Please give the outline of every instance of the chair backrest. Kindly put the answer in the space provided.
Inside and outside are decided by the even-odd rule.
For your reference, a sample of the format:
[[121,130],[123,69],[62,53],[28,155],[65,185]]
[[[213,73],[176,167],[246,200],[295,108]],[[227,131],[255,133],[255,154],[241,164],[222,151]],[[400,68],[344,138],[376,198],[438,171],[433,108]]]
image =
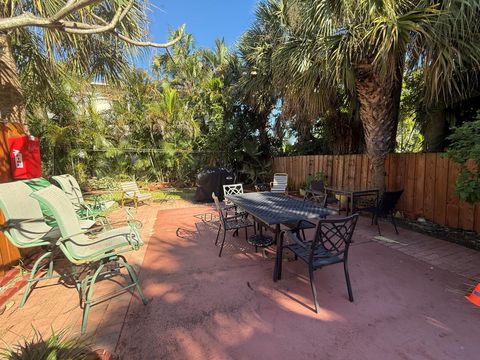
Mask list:
[[140,191],[136,182],[132,181],[133,182],[122,182],[120,185],[123,192],[128,196],[132,196],[132,197],[140,194]]
[[387,215],[393,212],[400,198],[404,191],[405,190],[400,190],[398,191],[394,191],[384,192],[380,200],[379,207],[379,211],[381,214],[385,214]]
[[[233,195],[242,194],[244,193],[243,188],[243,184],[240,183],[238,184],[223,185],[223,186],[224,198],[225,196],[226,195]],[[230,205],[232,203],[226,199],[225,198],[225,203]]]
[[310,185],[310,189],[316,191],[325,192],[325,188],[324,181],[322,180],[313,180]]
[[333,219],[323,219],[319,220],[316,230],[315,237],[312,243],[311,256],[311,260],[315,259],[316,256],[325,256],[316,251],[316,248],[320,246],[327,250],[330,256],[344,257],[345,259],[348,255],[348,251],[358,218],[359,214],[354,214],[348,217]]
[[271,188],[271,192],[277,192],[281,193],[286,192],[287,187],[288,183],[288,174],[284,173],[275,173],[274,175],[273,182]]
[[30,196],[33,191],[27,184],[18,181],[14,182],[0,184],[0,207],[4,215],[6,228],[3,231],[11,243],[20,248],[39,246],[50,244],[43,237],[52,230],[52,227],[46,224],[42,211],[38,202]]
[[61,175],[53,176],[51,178],[55,181],[68,197],[72,204],[77,205],[82,205],[85,203],[82,192],[78,183],[76,179],[72,175],[66,174]]
[[220,202],[218,198],[215,194],[216,193],[212,192],[212,197],[214,201],[216,209],[219,215],[219,220],[223,223],[225,222],[224,215],[221,207]]
[[66,194],[61,190],[55,186],[51,186],[32,193],[31,196],[32,197],[49,208],[56,220],[63,238],[70,238],[70,240],[65,242],[65,246],[68,252],[74,257],[79,257],[82,247],[84,248],[88,242],[88,237],[83,233],[73,205]]

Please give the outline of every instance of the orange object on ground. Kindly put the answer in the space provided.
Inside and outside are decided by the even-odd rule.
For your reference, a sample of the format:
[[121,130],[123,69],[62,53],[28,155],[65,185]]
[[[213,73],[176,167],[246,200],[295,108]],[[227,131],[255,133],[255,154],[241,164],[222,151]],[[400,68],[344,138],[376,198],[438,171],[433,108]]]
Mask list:
[[465,298],[474,304],[478,306],[480,306],[480,283],[476,285],[476,286],[472,292],[469,296],[465,296]]

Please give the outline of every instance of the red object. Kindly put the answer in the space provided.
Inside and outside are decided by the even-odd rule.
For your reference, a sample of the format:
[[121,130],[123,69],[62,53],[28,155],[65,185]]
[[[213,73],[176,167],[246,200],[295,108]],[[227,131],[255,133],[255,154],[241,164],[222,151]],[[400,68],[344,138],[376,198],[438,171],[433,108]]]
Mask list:
[[41,177],[42,173],[40,155],[40,147],[38,138],[32,136],[24,135],[23,136],[13,137],[8,139],[10,155],[12,176],[15,179],[28,179]]
[[480,283],[476,285],[476,286],[472,292],[469,296],[465,296],[465,298],[474,304],[478,306],[480,306]]

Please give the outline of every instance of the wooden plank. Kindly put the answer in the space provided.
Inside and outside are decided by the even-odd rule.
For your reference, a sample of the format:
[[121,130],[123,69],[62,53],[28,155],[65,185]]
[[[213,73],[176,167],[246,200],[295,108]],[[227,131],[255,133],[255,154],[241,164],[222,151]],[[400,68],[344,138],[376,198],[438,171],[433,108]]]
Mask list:
[[[459,206],[459,227],[465,230],[471,231],[474,230],[475,222],[475,205],[467,203],[463,201],[460,201]],[[468,161],[466,165],[470,171],[476,171],[476,165],[474,161]]]
[[405,190],[403,195],[404,199],[404,204],[403,209],[408,218],[414,218],[418,215],[414,211],[415,172],[415,154],[405,154],[406,160],[406,183]]
[[357,188],[361,188],[361,184],[362,164],[362,155],[358,154],[356,155],[355,156],[355,174],[354,187]]
[[424,196],[425,174],[425,154],[415,154],[414,159],[415,157],[415,173],[414,192],[413,207],[413,211],[416,215],[416,217],[420,216],[424,217]]
[[454,228],[458,228],[459,222],[459,199],[455,193],[455,185],[456,179],[460,171],[461,166],[449,160],[449,169],[447,179],[446,217],[446,225]]
[[474,231],[480,234],[480,203],[477,203],[475,206],[474,224]]
[[389,154],[387,155],[386,164],[386,177],[385,181],[386,185],[386,190],[389,191],[393,189],[396,174],[397,164],[397,154]]
[[348,164],[348,187],[353,188],[355,187],[355,182],[356,164],[356,160],[355,155],[349,155]]
[[368,178],[369,180],[369,163],[367,155],[363,155],[362,158],[362,164],[361,183],[361,188],[367,188],[369,183]]
[[446,219],[447,190],[448,182],[448,178],[449,160],[446,158],[441,156],[437,156],[436,161],[435,185],[434,214],[434,222],[440,225],[445,225]]
[[433,153],[427,153],[425,160],[425,173],[424,196],[424,215],[427,220],[434,221],[435,196],[435,181],[436,165],[436,161],[437,155]]

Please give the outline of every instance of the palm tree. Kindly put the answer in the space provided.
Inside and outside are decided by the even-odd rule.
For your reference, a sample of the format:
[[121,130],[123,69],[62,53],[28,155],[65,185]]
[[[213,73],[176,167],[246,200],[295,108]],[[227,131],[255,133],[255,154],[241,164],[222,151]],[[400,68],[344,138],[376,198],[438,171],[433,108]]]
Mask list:
[[[407,71],[423,67],[426,87],[425,101],[432,103],[458,96],[462,97],[476,79],[472,77],[459,76],[469,70],[479,71],[480,46],[477,40],[479,29],[477,17],[480,12],[480,1],[452,0],[435,1],[419,0],[282,0],[294,20],[286,23],[288,38],[276,52],[274,62],[275,72],[284,79],[317,93],[339,85],[357,96],[366,142],[366,151],[371,163],[373,186],[385,189],[385,157],[394,146],[403,74]],[[311,107],[319,105],[313,101]]]
[[148,46],[164,48],[175,42],[178,38],[164,44],[159,44],[148,41],[145,34],[147,28],[146,1],[136,0],[79,0],[59,1],[53,0],[37,1],[1,0],[0,6],[0,118],[2,122],[25,124],[25,102],[17,65],[22,75],[35,80],[36,89],[45,89],[52,83],[51,78],[60,72],[56,65],[61,62],[67,71],[74,71],[90,78],[102,78],[106,79],[118,77],[122,70],[127,66],[128,56],[135,54],[135,48]]

